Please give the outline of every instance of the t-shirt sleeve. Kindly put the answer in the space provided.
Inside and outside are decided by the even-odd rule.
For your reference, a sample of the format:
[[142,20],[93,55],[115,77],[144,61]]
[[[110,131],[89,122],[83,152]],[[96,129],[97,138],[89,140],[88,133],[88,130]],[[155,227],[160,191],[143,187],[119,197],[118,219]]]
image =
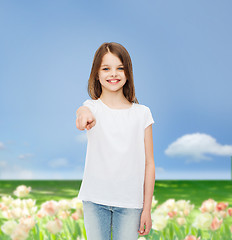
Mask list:
[[149,126],[149,125],[154,123],[154,118],[153,120],[152,114],[149,108],[150,107],[145,107],[145,118],[144,129]]
[[83,102],[83,106],[85,106],[89,108],[91,112],[95,115],[97,109],[96,102],[95,101],[97,100],[88,99],[87,100]]

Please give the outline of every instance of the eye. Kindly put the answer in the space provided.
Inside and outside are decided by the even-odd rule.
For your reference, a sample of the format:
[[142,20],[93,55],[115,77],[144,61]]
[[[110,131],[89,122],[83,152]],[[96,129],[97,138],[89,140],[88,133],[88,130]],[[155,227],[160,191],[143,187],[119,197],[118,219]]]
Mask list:
[[[124,69],[125,68],[121,67],[117,69],[124,70]],[[110,68],[104,68],[101,70],[108,70]]]

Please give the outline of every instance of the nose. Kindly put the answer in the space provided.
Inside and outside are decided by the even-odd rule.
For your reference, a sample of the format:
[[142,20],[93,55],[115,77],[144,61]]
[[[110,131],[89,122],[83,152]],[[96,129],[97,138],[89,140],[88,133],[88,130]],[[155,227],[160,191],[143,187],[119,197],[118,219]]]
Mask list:
[[117,74],[117,70],[112,69],[110,74],[112,75],[110,76],[116,76]]

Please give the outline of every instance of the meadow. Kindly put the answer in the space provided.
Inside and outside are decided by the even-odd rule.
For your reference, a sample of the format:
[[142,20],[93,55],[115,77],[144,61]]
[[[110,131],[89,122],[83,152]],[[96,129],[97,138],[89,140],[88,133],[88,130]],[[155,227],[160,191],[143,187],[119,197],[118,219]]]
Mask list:
[[[205,200],[211,198],[217,201],[224,201],[228,202],[231,207],[232,203],[232,181],[228,180],[156,180],[155,184],[154,195],[156,200],[163,202],[170,198],[179,199],[187,199],[194,203],[197,208],[200,207],[201,203]],[[0,196],[7,195],[11,195],[18,185],[22,185],[31,186],[33,190],[30,193],[30,197],[37,200],[37,204],[41,205],[41,203],[50,199],[56,200],[63,199],[71,199],[77,196],[79,190],[81,185],[81,180],[0,180]]]
[[[187,239],[187,235],[193,235],[197,239],[227,240],[231,239],[232,223],[231,211],[227,210],[232,208],[232,181],[228,180],[156,180],[155,185],[153,207],[153,218],[157,219],[165,216],[157,212],[163,209],[169,209],[164,218],[159,221],[167,223],[163,226],[158,225],[158,223],[154,223],[154,227],[149,234],[137,239],[155,239],[159,240],[172,239]],[[83,223],[83,212],[79,211],[82,205],[76,199],[81,183],[79,180],[0,180],[0,194],[2,201],[0,199],[0,213],[3,213],[4,206],[6,207],[8,200],[3,200],[4,196],[11,196],[12,199],[31,199],[36,200],[37,209],[33,214],[40,218],[36,223],[32,224],[30,230],[28,227],[27,234],[22,235],[21,239],[50,240],[73,239],[77,240],[86,239],[86,235]],[[200,219],[193,227],[192,224],[198,215],[207,214],[212,223],[213,210],[205,210],[201,213],[200,208],[206,200],[210,200],[205,203],[207,209],[210,204],[218,207],[217,217],[222,220],[214,222],[214,229],[205,228],[201,229],[200,224],[205,225],[210,220]],[[19,217],[0,214],[0,239],[6,240],[15,239],[11,229],[9,235],[5,234],[3,225],[7,220],[14,219],[15,223],[19,224]],[[54,228],[59,229],[58,224],[64,228],[63,232],[57,231],[48,231],[49,227],[44,230],[41,225],[53,220],[50,224],[54,224],[55,219],[62,219],[63,223],[60,220]],[[18,197],[13,193],[21,184],[31,188],[26,195]],[[61,203],[63,200],[72,201],[72,207],[64,207],[64,201],[61,208],[63,212],[55,211],[53,204]],[[38,214],[38,210],[43,208],[48,211],[52,208],[53,212],[46,215]],[[51,204],[47,208],[42,205]],[[67,224],[63,224],[65,219],[67,219]],[[158,205],[163,206],[158,209]],[[177,213],[174,209],[179,209]],[[184,204],[185,207],[179,207]]]

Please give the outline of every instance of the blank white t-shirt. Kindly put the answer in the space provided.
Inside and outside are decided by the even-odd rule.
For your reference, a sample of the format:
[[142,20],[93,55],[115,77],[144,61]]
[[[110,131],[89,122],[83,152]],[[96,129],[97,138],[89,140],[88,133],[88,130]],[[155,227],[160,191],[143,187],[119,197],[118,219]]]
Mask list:
[[150,109],[145,105],[133,103],[132,107],[125,109],[113,109],[108,106],[99,98],[96,100],[88,99],[82,105],[87,106],[96,118],[96,125],[89,130],[86,130],[88,139],[84,173],[80,190],[77,198],[81,200],[91,201],[100,204],[119,207],[130,208],[143,208],[144,181],[145,169],[145,155],[144,134],[145,128],[154,122]]

